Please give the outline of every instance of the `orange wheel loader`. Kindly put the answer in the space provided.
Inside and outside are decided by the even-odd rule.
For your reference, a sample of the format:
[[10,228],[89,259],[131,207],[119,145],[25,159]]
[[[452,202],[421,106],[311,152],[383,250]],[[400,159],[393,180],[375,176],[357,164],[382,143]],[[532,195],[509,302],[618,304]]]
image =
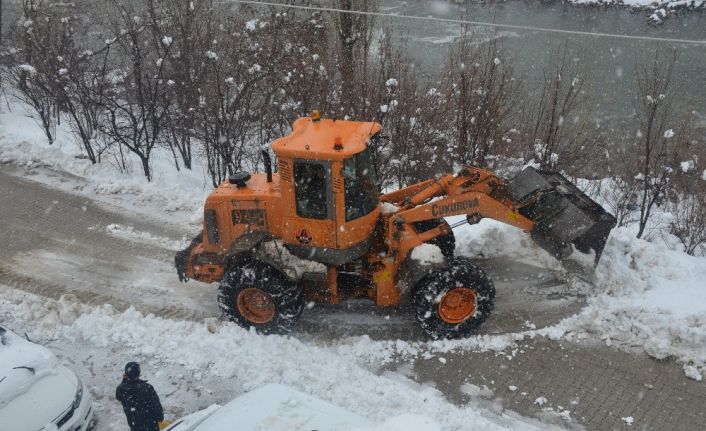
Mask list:
[[306,300],[337,304],[349,298],[368,298],[384,308],[409,300],[423,329],[433,338],[454,338],[467,336],[488,318],[494,306],[495,287],[484,271],[466,258],[454,257],[454,234],[444,217],[466,215],[464,222],[476,223],[483,218],[492,218],[529,232],[532,238],[558,258],[564,258],[575,248],[599,257],[616,219],[560,175],[527,168],[517,177],[507,182],[487,170],[469,167],[388,193],[379,194],[374,166],[368,144],[379,137],[381,127],[379,123],[322,119],[315,113],[294,122],[291,134],[273,141],[272,148],[277,158],[277,172],[273,173],[268,151],[263,152],[266,173],[235,173],[211,192],[205,203],[203,229],[186,250],[177,253],[175,261],[180,280],[195,279],[204,282],[219,282],[218,301],[225,315],[243,327],[253,327],[263,333],[286,333],[291,329],[302,312]]

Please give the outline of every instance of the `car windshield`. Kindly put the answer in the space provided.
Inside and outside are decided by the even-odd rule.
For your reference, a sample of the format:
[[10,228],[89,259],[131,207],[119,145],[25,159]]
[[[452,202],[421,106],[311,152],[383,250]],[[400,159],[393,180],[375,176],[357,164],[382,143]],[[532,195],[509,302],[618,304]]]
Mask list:
[[375,209],[378,204],[378,198],[377,181],[375,167],[371,160],[370,149],[366,148],[365,150],[351,158],[344,161],[343,173],[345,186],[345,209],[346,221],[350,221],[361,217],[368,214]]

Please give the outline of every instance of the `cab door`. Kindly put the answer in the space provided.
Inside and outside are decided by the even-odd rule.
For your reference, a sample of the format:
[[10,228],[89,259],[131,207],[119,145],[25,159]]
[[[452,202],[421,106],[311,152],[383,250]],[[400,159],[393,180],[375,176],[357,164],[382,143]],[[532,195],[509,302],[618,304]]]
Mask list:
[[285,227],[283,231],[283,239],[293,253],[305,258],[322,261],[327,259],[321,259],[328,251],[336,248],[335,205],[332,188],[332,161],[325,161],[296,159],[292,161],[293,210],[285,218]]

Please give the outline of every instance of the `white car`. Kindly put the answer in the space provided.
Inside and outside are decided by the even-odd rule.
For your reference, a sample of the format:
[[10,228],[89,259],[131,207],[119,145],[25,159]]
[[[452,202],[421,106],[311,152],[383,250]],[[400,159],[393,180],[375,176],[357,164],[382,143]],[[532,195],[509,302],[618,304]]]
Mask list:
[[337,431],[367,428],[373,425],[370,421],[347,410],[280,384],[269,384],[247,393],[222,406],[215,405],[176,421],[166,431],[254,431],[258,430],[279,431]]
[[44,347],[33,343],[0,326],[0,431],[86,431],[92,420],[93,410],[91,397],[83,383],[71,370],[60,364],[55,355]]

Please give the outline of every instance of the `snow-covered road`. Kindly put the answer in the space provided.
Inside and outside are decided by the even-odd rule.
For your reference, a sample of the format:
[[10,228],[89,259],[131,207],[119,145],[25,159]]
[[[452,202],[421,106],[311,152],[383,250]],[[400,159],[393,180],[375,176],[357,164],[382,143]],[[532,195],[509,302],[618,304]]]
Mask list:
[[[638,425],[656,429],[670,423],[680,429],[693,429],[706,422],[702,407],[706,402],[705,385],[684,378],[681,367],[671,361],[657,362],[640,353],[625,353],[608,347],[515,335],[530,328],[553,325],[581,309],[586,287],[569,286],[558,278],[555,270],[502,257],[483,261],[494,279],[499,291],[496,311],[478,336],[461,343],[427,343],[405,310],[377,310],[363,302],[341,307],[317,306],[306,311],[293,338],[264,337],[248,333],[218,319],[214,288],[199,283],[179,284],[171,265],[174,250],[185,240],[182,228],[117,211],[82,197],[66,194],[20,177],[28,172],[14,167],[0,167],[0,193],[3,197],[0,231],[4,246],[0,248],[0,318],[20,332],[25,329],[50,345],[64,360],[72,362],[93,389],[101,419],[98,430],[121,429],[122,416],[111,394],[123,364],[135,357],[147,363],[148,377],[163,394],[171,417],[217,402],[221,403],[268,380],[284,382],[379,420],[388,415],[416,411],[436,419],[446,429],[475,429],[494,425],[530,429],[535,425],[504,408],[565,426],[584,425],[591,430],[624,426],[621,417],[634,416]],[[64,175],[43,169],[42,175],[55,175],[57,182],[66,180]],[[418,401],[429,404],[413,408]],[[390,391],[406,392],[392,396]]]

